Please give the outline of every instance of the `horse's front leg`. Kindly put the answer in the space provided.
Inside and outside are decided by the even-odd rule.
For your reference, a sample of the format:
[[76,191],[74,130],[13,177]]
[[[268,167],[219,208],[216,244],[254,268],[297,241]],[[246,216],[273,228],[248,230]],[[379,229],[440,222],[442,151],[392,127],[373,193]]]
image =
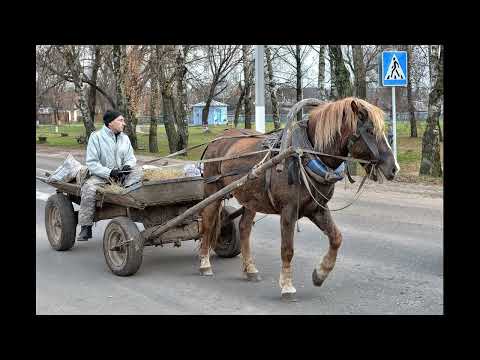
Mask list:
[[295,300],[295,296],[296,290],[293,285],[292,268],[291,263],[294,253],[294,243],[293,245],[295,223],[297,219],[297,210],[296,205],[289,205],[283,208],[281,212],[281,249],[282,269],[279,280],[279,285],[281,289],[281,294],[283,299],[291,300]]
[[318,266],[316,266],[312,274],[312,278],[314,286],[321,286],[324,281],[335,266],[338,250],[342,242],[342,234],[332,219],[330,211],[319,208],[313,215],[309,216],[309,219],[315,224],[328,236],[329,242],[329,249],[327,253],[323,258],[323,259]]
[[250,236],[253,222],[256,212],[247,208],[245,208],[239,223],[240,237],[242,257],[242,270],[247,279],[251,281],[260,281],[261,279],[258,272],[257,268],[256,268],[251,254],[250,243]]

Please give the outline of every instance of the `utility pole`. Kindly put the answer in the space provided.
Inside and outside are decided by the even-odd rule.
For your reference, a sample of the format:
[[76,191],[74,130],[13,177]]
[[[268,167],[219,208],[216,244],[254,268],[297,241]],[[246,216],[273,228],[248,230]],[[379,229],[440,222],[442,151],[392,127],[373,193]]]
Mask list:
[[265,106],[264,75],[264,45],[256,45],[255,48],[255,123],[256,131],[263,133],[265,133]]

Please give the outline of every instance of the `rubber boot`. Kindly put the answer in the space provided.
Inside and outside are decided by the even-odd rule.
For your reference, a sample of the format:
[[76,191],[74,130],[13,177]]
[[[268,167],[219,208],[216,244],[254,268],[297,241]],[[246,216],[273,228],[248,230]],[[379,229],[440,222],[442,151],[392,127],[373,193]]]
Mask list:
[[90,238],[92,238],[92,225],[82,225],[81,227],[81,231],[76,240],[79,241],[86,241]]

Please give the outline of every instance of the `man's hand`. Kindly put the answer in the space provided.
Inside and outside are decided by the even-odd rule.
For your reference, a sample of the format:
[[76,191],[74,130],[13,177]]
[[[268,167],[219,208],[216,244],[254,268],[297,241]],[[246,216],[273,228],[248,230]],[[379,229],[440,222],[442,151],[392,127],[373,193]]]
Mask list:
[[132,167],[128,165],[124,165],[122,168],[122,171],[132,171]]
[[120,179],[122,183],[123,183],[133,169],[128,165],[124,165],[122,168],[121,178]]
[[120,180],[121,176],[120,170],[116,169],[112,169],[110,173],[110,177],[117,181]]

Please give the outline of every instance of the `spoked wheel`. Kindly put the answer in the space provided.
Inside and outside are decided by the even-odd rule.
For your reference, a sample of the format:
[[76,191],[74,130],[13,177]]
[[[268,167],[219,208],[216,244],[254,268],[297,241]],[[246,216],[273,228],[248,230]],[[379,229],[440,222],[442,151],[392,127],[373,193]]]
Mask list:
[[75,241],[75,237],[77,221],[71,201],[63,194],[59,193],[50,196],[47,201],[45,208],[45,226],[48,239],[52,248],[58,251],[68,250],[73,247]]
[[[231,258],[237,256],[241,251],[240,240],[239,221],[240,217],[236,217],[230,222],[225,225],[221,228],[221,232],[218,240],[217,241],[217,246],[213,249],[218,256],[226,258]],[[237,209],[231,206],[224,206],[221,215],[222,219],[237,210]]]
[[137,272],[142,262],[143,256],[143,240],[139,231],[135,223],[127,217],[116,217],[106,227],[103,240],[103,246],[104,254],[107,264],[112,272],[119,276],[128,276]]

